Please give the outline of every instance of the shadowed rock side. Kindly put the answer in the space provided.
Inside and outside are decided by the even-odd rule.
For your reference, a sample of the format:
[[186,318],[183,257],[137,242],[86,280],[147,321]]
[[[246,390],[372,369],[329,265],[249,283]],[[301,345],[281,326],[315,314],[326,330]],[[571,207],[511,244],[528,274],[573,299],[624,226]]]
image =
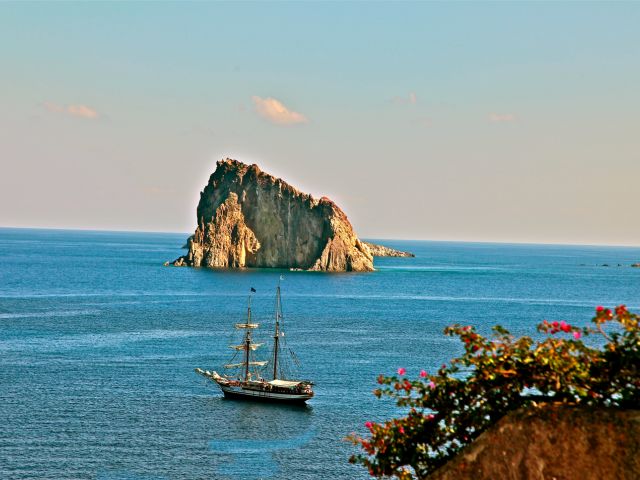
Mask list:
[[635,480],[640,478],[640,410],[620,410],[600,408],[546,406],[541,408],[522,409],[508,414],[495,425],[482,434],[456,457],[427,477],[430,480],[487,480],[502,479],[535,480],[559,479],[566,480],[604,479]]
[[398,250],[378,244],[374,244],[369,242],[363,241],[363,243],[367,246],[374,257],[414,257],[416,256],[412,253]]
[[189,253],[173,262],[177,266],[199,266],[225,268],[258,267],[277,268],[291,268],[322,271],[373,271],[373,258],[367,246],[359,240],[345,214],[335,203],[325,197],[318,200],[299,191],[282,180],[260,171],[257,165],[248,165],[232,159],[218,161],[217,167],[203,191],[197,209],[198,227],[188,242]]

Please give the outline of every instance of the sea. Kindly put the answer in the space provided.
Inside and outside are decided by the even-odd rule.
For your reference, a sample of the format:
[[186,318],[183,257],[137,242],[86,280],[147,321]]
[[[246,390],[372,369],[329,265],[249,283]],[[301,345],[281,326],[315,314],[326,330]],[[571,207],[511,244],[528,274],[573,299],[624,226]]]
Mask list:
[[[0,228],[0,479],[90,479],[111,480],[196,479],[368,479],[363,467],[348,464],[349,456],[358,450],[344,438],[352,433],[365,434],[365,421],[380,421],[402,413],[389,399],[376,399],[372,394],[378,374],[393,374],[402,366],[412,378],[422,369],[433,371],[462,351],[458,340],[443,335],[443,328],[454,323],[473,325],[486,334],[497,323],[519,335],[537,335],[535,326],[544,319],[565,321],[582,326],[590,322],[595,306],[625,304],[632,310],[640,311],[640,269],[629,266],[640,261],[640,248],[384,240],[385,245],[415,253],[415,258],[376,258],[374,273],[326,273],[263,269],[235,271],[169,267],[162,264],[183,254],[186,234],[45,230]],[[194,367],[219,371],[232,355],[234,323],[244,320],[251,287],[255,289],[252,308],[268,342],[272,326],[277,282],[281,282],[286,339],[300,361],[299,377],[314,381],[316,396],[305,406],[274,405],[224,399],[217,386],[194,373]]]

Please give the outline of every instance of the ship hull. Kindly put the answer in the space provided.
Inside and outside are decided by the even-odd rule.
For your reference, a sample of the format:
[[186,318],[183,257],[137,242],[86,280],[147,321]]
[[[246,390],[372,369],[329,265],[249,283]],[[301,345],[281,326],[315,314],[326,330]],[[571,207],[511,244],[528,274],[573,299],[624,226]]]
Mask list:
[[258,390],[249,390],[238,387],[233,387],[223,386],[219,384],[219,385],[223,392],[225,398],[240,400],[258,401],[262,402],[300,404],[304,403],[314,395],[304,394],[294,394],[269,392]]

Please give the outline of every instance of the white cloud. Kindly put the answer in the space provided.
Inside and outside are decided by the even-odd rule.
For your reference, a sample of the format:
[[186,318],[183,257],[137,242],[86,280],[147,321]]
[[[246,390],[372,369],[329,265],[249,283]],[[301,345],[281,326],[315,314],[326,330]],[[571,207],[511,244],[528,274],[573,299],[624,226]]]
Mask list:
[[50,112],[67,114],[67,115],[89,119],[94,119],[99,116],[98,112],[94,109],[86,105],[82,104],[77,104],[65,106],[50,102],[43,102],[43,107]]
[[491,113],[488,117],[491,122],[497,123],[501,123],[512,122],[516,120],[516,115],[512,113]]
[[393,103],[404,104],[416,104],[418,100],[417,101],[417,96],[415,92],[410,92],[407,97],[397,96],[392,99]]
[[253,96],[252,99],[255,105],[255,109],[258,114],[264,118],[275,124],[282,125],[290,125],[302,123],[307,123],[308,119],[302,114],[291,110],[278,100],[274,98],[268,97],[264,99],[258,96]]
[[91,119],[99,117],[97,111],[85,105],[79,104],[77,105],[69,105],[67,108],[67,113],[71,115]]

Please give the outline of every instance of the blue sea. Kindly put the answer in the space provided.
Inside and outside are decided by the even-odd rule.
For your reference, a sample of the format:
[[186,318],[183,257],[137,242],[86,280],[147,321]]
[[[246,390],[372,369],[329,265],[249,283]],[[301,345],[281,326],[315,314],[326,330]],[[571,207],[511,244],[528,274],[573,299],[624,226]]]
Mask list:
[[[640,270],[629,265],[640,260],[640,248],[389,241],[384,244],[416,253],[416,258],[376,258],[377,272],[333,274],[265,270],[233,271],[164,267],[162,263],[182,255],[186,235],[17,229],[0,229],[0,479],[352,479],[369,478],[363,468],[347,463],[355,448],[343,439],[352,432],[364,433],[365,420],[382,420],[399,412],[389,400],[377,400],[372,394],[378,373],[393,374],[400,366],[416,377],[421,369],[434,370],[460,351],[457,341],[442,335],[443,327],[456,322],[475,325],[484,333],[496,322],[519,334],[535,335],[535,324],[547,318],[585,325],[598,305],[624,304],[640,311]],[[216,386],[194,373],[194,367],[218,370],[230,359],[233,325],[244,318],[249,290],[255,287],[253,314],[269,329],[273,313],[275,288],[281,273],[286,336],[301,362],[301,377],[314,379],[316,395],[305,408],[225,400]]]

